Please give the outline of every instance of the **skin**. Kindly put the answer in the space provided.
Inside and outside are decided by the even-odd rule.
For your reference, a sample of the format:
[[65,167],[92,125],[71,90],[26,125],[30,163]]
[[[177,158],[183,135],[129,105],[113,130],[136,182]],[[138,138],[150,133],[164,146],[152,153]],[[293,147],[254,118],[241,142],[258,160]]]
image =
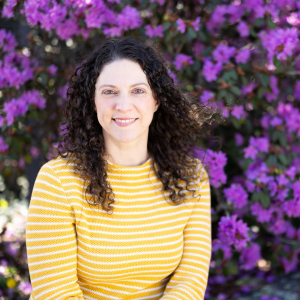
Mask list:
[[[126,59],[122,59],[105,65],[97,80],[95,88],[95,103],[98,121],[102,127],[106,153],[104,158],[117,165],[124,166],[138,166],[147,161],[150,157],[147,147],[149,128],[155,112],[158,108],[159,104],[154,97],[146,76],[139,64]],[[138,118],[133,124],[124,127],[118,126],[114,120],[116,118]],[[106,85],[113,85],[113,87]]]

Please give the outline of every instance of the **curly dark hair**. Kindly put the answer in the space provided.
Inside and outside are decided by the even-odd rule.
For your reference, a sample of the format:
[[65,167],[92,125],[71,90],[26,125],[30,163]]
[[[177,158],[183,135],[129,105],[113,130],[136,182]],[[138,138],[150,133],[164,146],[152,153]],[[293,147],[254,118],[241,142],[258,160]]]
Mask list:
[[[194,149],[203,149],[198,146],[200,138],[208,135],[209,130],[204,127],[204,123],[210,125],[208,121],[217,110],[199,102],[180,90],[168,72],[168,64],[158,50],[156,45],[150,40],[141,38],[123,37],[108,40],[86,57],[70,78],[67,93],[67,100],[64,112],[66,120],[64,124],[66,131],[58,144],[57,153],[53,158],[60,156],[64,158],[68,157],[75,161],[75,169],[81,172],[84,178],[90,180],[85,192],[93,196],[94,201],[92,205],[101,205],[106,212],[112,213],[113,208],[111,204],[115,203],[113,191],[107,179],[106,166],[104,140],[102,133],[102,128],[98,121],[95,109],[95,86],[98,76],[105,65],[121,59],[126,59],[138,63],[146,75],[154,97],[160,104],[158,109],[154,114],[149,130],[147,149],[153,160],[153,168],[157,176],[163,185],[162,190],[170,191],[170,198],[176,206],[183,201],[183,189],[178,182],[184,180],[187,191],[190,183],[189,169],[196,170],[198,161]],[[173,188],[170,182],[174,183]]]

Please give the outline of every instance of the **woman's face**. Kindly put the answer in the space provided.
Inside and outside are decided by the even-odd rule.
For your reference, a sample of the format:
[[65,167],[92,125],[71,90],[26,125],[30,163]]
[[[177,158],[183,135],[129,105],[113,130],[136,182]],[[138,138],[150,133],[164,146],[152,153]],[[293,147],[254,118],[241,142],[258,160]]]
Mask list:
[[120,145],[123,143],[132,143],[147,142],[148,138],[149,126],[153,118],[153,114],[157,110],[159,106],[154,98],[146,76],[139,64],[126,59],[122,59],[104,66],[97,80],[95,88],[95,103],[98,120],[103,129],[103,133],[105,144],[110,143],[114,143],[114,145]]

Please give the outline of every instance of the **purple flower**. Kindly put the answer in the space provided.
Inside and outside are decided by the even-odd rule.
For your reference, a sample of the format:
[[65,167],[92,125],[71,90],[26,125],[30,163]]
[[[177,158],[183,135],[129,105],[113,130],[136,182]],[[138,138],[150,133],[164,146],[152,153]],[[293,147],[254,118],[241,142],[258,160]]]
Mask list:
[[17,0],[6,0],[6,3],[4,7],[3,8],[2,13],[2,17],[11,18],[14,16],[13,8],[17,5]]
[[141,26],[143,22],[141,18],[140,20],[139,13],[139,12],[136,8],[129,6],[131,5],[126,5],[118,15],[116,20],[117,24],[116,25],[124,30],[134,29],[139,27]]
[[237,27],[237,29],[241,37],[245,37],[249,36],[250,32],[248,26],[246,22],[241,21],[241,23],[240,21]]
[[184,33],[186,28],[186,26],[183,20],[179,18],[176,23],[177,23],[177,27],[178,31],[181,31],[179,32]]
[[248,191],[249,192],[251,193],[254,192],[255,188],[255,184],[253,183],[249,180],[245,180],[244,184],[246,188]]
[[238,146],[242,146],[244,143],[244,138],[241,134],[237,133],[235,133],[235,145]]
[[54,76],[54,74],[55,76],[58,69],[58,67],[52,64],[52,65],[49,66],[48,70],[50,74]]
[[297,80],[295,86],[294,96],[296,100],[300,101],[300,80]]
[[230,217],[228,216],[222,216],[220,222],[219,221],[218,237],[221,241],[222,242],[228,245],[234,245],[236,249],[240,251],[241,250],[247,246],[247,242],[250,241],[249,233],[249,229],[247,225],[241,220],[237,221],[237,215],[234,215]]
[[276,55],[278,59],[283,61],[287,59],[287,57],[292,55],[294,49],[299,42],[298,35],[298,28],[285,28],[287,29],[279,28],[274,29],[268,32],[262,30],[258,35],[261,39],[262,44],[266,51],[268,52],[267,57],[272,64],[273,56]]
[[8,52],[14,50],[17,45],[17,44],[16,40],[14,36],[11,32],[7,32],[3,29],[1,29],[0,32],[0,48],[2,48],[4,52]]
[[249,270],[253,269],[256,265],[257,261],[261,258],[261,249],[260,245],[256,243],[252,243],[250,247],[248,248],[243,249],[241,252],[241,254],[239,259],[241,264],[241,269],[245,270]]
[[257,155],[258,151],[257,150],[254,146],[251,145],[243,149],[244,153],[244,157],[247,158],[255,159]]
[[245,49],[240,50],[236,56],[235,59],[237,63],[245,63],[249,60],[251,52],[250,54],[250,50],[251,51],[249,48],[245,48]]
[[219,44],[213,51],[212,53],[214,58],[217,62],[221,62],[225,64],[229,62],[230,58],[236,53],[236,48],[227,46],[228,45]]
[[5,142],[3,137],[1,135],[0,138],[0,152],[2,153],[6,152],[6,151],[9,147]]
[[247,85],[249,86],[244,87],[246,86],[242,86],[242,91],[243,95],[246,95],[253,92],[253,91],[257,86],[257,84],[253,82],[252,82]]
[[231,113],[235,118],[240,119],[245,118],[247,117],[247,113],[245,112],[244,107],[243,105],[239,106],[234,106],[234,107]]
[[199,17],[198,17],[195,19],[196,20],[192,22],[192,25],[195,31],[197,32],[199,30],[200,26],[200,22],[201,18]]
[[274,197],[278,190],[278,187],[276,182],[272,180],[273,181],[270,181],[268,185],[268,189],[270,192],[270,197]]
[[30,283],[28,282],[21,282],[18,287],[18,289],[24,293],[25,295],[29,295],[32,291],[32,287]]
[[270,122],[270,125],[274,127],[278,125],[279,125],[283,124],[283,120],[277,116],[274,116]]
[[262,223],[264,222],[268,222],[270,221],[272,216],[273,210],[272,208],[267,209],[263,208],[263,207],[260,203],[256,202],[251,205],[251,212],[253,216],[256,216],[258,221]]
[[184,54],[178,54],[175,59],[174,63],[175,67],[176,70],[180,70],[183,66],[186,66],[194,63],[194,60],[193,62],[192,57]]
[[200,97],[200,100],[204,103],[209,103],[207,102],[211,99],[215,97],[213,96],[215,96],[213,92],[206,90],[205,89]]
[[210,149],[205,150],[207,151],[197,150],[195,150],[195,154],[203,163],[203,165],[209,165],[210,167],[209,175],[210,179],[210,184],[215,187],[219,187],[221,182],[222,183],[226,183],[227,177],[224,171],[224,168],[227,162],[227,158],[225,153],[221,152],[222,151],[215,152]]
[[287,170],[286,168],[285,174],[290,177],[291,180],[293,181],[295,179],[296,171],[296,167],[294,166],[290,166]]
[[268,139],[265,137],[253,138],[255,137],[250,137],[249,143],[256,148],[259,152],[263,152],[268,153],[269,151],[270,144]]
[[66,40],[70,38],[71,36],[76,34],[79,30],[79,26],[78,23],[70,19],[68,19],[61,23],[59,24],[56,29],[57,34],[62,40]]
[[150,25],[146,25],[146,27],[145,25],[146,33],[150,38],[157,37],[163,37],[163,35],[164,29],[162,25],[160,25],[156,27],[152,28]]
[[243,208],[247,203],[248,198],[248,194],[244,189],[241,184],[237,183],[233,183],[229,188],[226,188],[222,191],[224,191],[224,194],[228,203],[233,203],[234,208]]
[[217,79],[217,77],[222,69],[223,65],[220,61],[215,64],[208,58],[207,57],[202,60],[204,60],[203,71],[202,70],[204,78],[205,76],[206,81],[210,82]]

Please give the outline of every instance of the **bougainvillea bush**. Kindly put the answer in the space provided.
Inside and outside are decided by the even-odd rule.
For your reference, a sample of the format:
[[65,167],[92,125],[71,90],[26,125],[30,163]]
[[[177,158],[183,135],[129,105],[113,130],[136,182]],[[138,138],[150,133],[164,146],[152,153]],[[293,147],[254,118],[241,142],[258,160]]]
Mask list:
[[[28,26],[27,47],[20,47],[12,31],[0,29],[0,150],[1,172],[5,188],[1,190],[1,197],[11,203],[18,195],[19,188],[13,186],[14,178],[24,175],[24,163],[41,154],[45,161],[51,159],[50,153],[61,132],[62,110],[66,96],[67,80],[76,65],[76,58],[82,53],[91,51],[98,41],[121,36],[141,36],[153,39],[170,63],[170,73],[183,90],[198,98],[202,103],[211,103],[222,110],[223,122],[215,122],[210,125],[213,134],[217,139],[198,141],[207,148],[205,160],[209,167],[212,198],[212,211],[213,249],[206,299],[232,299],[284,274],[299,270],[300,234],[300,157],[300,50],[299,37],[300,15],[300,0],[217,0],[213,1],[197,0],[182,1],[160,0],[64,0],[60,1],[44,0],[5,0],[1,10],[1,17],[7,21],[20,20]],[[0,294],[7,296],[16,290],[26,295],[21,286],[29,283],[2,271]],[[12,250],[7,248],[5,254],[7,267],[15,268]],[[204,152],[198,151],[199,158],[203,158]],[[0,252],[0,261],[5,255]]]

